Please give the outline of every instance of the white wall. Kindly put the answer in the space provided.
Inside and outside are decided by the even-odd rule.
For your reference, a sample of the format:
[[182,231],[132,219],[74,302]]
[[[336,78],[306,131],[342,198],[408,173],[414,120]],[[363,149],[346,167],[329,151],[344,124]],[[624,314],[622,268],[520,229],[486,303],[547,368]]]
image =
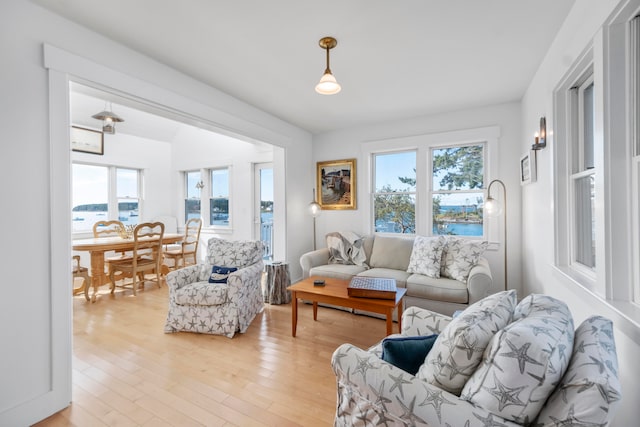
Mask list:
[[[310,134],[259,110],[57,16],[31,3],[20,0],[6,0],[0,3],[0,51],[4,57],[0,69],[0,109],[3,119],[0,129],[0,178],[3,207],[0,219],[6,225],[3,238],[11,243],[11,251],[1,258],[3,295],[0,301],[0,335],[3,349],[0,356],[0,425],[29,425],[66,406],[71,398],[71,366],[70,223],[69,219],[70,187],[70,155],[68,139],[68,89],[65,85],[73,74],[92,82],[161,104],[168,101],[170,107],[233,133],[280,146],[284,153],[277,160],[292,180],[286,184],[286,191],[275,195],[276,202],[286,207],[286,259],[297,261],[301,253],[310,248],[310,239],[302,240],[292,231],[312,224],[301,208],[309,200],[308,191],[313,181]],[[47,58],[49,70],[43,66],[43,42],[63,50]]]
[[598,314],[611,318],[614,323],[623,392],[622,406],[614,421],[614,426],[629,426],[638,424],[638,413],[637,402],[640,395],[640,366],[637,362],[637,356],[640,352],[639,329],[640,318],[631,319],[625,318],[608,303],[602,301],[556,271],[554,267],[554,229],[553,122],[553,91],[567,71],[598,33],[603,23],[618,4],[618,0],[582,0],[577,1],[532,81],[522,101],[522,119],[523,127],[519,145],[524,149],[531,141],[531,136],[536,130],[540,116],[547,116],[548,131],[551,136],[548,147],[538,153],[538,181],[523,188],[522,198],[523,224],[523,285],[525,293],[546,293],[567,302],[572,312],[576,326],[589,315]]
[[[364,224],[371,223],[368,219],[369,212],[361,207],[369,196],[371,177],[361,172],[366,169],[362,166],[367,160],[361,152],[366,142],[420,135],[427,135],[492,126],[500,127],[496,165],[492,166],[490,179],[502,179],[507,186],[508,214],[508,287],[520,291],[521,282],[520,251],[521,244],[520,237],[520,188],[519,179],[520,139],[521,132],[520,121],[520,103],[503,104],[379,124],[362,128],[344,130],[315,136],[313,147],[313,162],[351,158],[357,158],[357,210],[323,211],[317,219],[318,247],[325,247],[324,235],[333,231],[351,230],[363,234],[370,234],[371,230],[364,229]],[[501,243],[496,250],[489,251],[485,254],[490,263],[496,286],[495,291],[503,290],[504,278],[503,248]]]

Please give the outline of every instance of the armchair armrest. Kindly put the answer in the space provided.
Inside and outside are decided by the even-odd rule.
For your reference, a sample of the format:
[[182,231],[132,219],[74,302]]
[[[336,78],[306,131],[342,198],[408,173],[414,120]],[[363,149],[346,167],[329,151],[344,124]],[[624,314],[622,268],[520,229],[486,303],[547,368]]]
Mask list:
[[467,287],[469,295],[469,305],[470,305],[482,299],[487,296],[487,293],[492,284],[492,277],[490,268],[487,259],[482,256],[478,261],[478,262],[470,271],[467,281]]
[[170,294],[181,288],[186,285],[196,282],[200,280],[201,271],[205,267],[201,264],[188,266],[177,270],[170,271],[166,276],[166,282],[169,288]]
[[326,248],[323,248],[303,254],[300,259],[300,264],[302,268],[303,272],[303,278],[307,278],[310,276],[310,272],[311,268],[322,265],[328,264],[329,260],[329,250]]
[[357,425],[414,425],[440,427],[452,426],[481,427],[489,425],[498,425],[516,427],[515,423],[506,420],[415,377],[380,359],[371,353],[360,349],[350,344],[342,344],[332,355],[332,367],[337,378],[338,400],[334,425],[339,427]]

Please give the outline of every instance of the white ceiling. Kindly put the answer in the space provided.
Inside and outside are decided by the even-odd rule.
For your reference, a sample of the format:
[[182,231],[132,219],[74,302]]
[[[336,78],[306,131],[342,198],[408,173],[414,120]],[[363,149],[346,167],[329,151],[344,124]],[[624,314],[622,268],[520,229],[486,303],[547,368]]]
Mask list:
[[[31,0],[36,3],[227,93],[313,133],[320,133],[348,127],[520,100],[544,55],[575,0],[325,0],[317,2],[298,0],[180,0],[109,0]],[[331,69],[343,89],[338,95],[326,96],[315,93],[314,88],[325,67],[325,53],[317,44],[322,36],[334,36],[339,42],[331,52]]]

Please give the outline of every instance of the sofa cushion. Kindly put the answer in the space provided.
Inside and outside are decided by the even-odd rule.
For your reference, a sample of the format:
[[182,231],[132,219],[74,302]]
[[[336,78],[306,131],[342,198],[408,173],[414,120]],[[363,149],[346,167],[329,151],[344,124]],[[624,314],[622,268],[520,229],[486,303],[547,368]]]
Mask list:
[[445,243],[445,238],[442,236],[432,237],[416,236],[414,240],[412,251],[407,272],[421,274],[435,278],[440,278],[440,268],[442,253]]
[[612,321],[600,316],[591,316],[576,329],[572,356],[566,372],[561,381],[538,415],[535,425],[590,425],[606,425],[610,422],[621,399],[621,388],[618,376],[618,367]]
[[403,271],[385,268],[373,268],[362,272],[358,274],[358,276],[369,277],[373,277],[388,278],[396,280],[396,287],[406,287],[407,278],[411,275],[405,271]]
[[382,342],[382,350],[381,359],[413,375],[415,375],[431,349],[438,335],[430,335],[428,336],[394,337],[387,337]]
[[454,319],[444,328],[419,371],[417,377],[449,392],[458,395],[469,378],[480,363],[485,349],[496,332],[503,328],[511,321],[516,303],[516,290],[510,290],[497,293],[489,296],[470,306]]
[[470,271],[484,253],[488,245],[488,241],[481,241],[451,237],[447,237],[445,246],[444,246],[441,264],[441,276],[451,278],[462,282],[466,282]]
[[184,286],[175,291],[175,302],[179,305],[189,305],[212,306],[224,304],[228,301],[228,285],[225,283],[211,284],[207,281],[199,281]]
[[436,279],[419,274],[411,274],[406,282],[407,296],[421,298],[430,300],[463,304],[468,304],[469,300],[469,296],[467,287],[465,283],[453,279],[443,278]]
[[375,267],[386,268],[407,271],[413,247],[413,238],[407,237],[394,237],[376,236],[374,242],[370,259],[370,267]]
[[314,267],[309,270],[309,276],[320,276],[333,278],[345,280],[349,280],[354,276],[367,270],[362,266],[353,265],[333,264],[327,264]]
[[548,296],[533,294],[523,299],[514,312],[514,321],[496,334],[490,342],[481,365],[473,374],[462,391],[461,398],[507,420],[527,425],[533,421],[567,369],[573,346],[574,328],[572,317],[565,303]]

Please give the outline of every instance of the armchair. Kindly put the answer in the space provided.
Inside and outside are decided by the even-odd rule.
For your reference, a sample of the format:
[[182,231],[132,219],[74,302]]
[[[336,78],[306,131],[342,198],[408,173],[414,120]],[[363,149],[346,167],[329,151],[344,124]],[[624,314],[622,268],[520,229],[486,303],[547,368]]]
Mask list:
[[[165,279],[169,289],[169,307],[164,332],[169,333],[182,331],[223,335],[232,338],[236,332],[245,333],[255,316],[263,311],[264,305],[261,287],[263,243],[259,241],[230,241],[211,237],[207,245],[206,263],[187,266],[169,273]],[[238,269],[229,274],[226,283],[209,283],[213,266],[220,267],[233,267]]]

